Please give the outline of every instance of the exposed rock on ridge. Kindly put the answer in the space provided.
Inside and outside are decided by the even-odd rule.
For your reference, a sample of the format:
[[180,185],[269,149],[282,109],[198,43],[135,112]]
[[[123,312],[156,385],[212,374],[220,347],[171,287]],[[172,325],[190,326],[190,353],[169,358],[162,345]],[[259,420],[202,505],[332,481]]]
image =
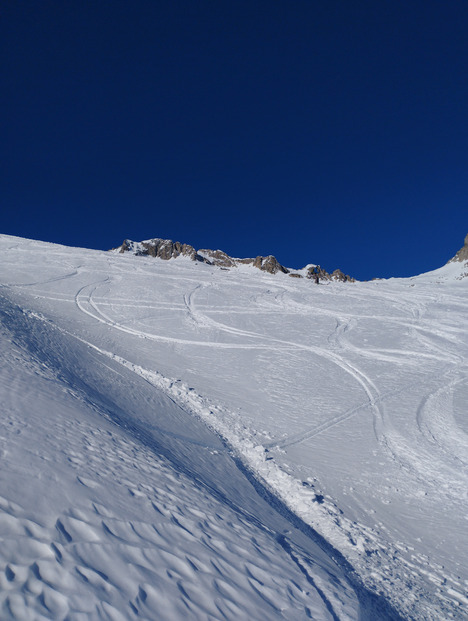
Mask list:
[[457,261],[461,262],[464,261],[468,261],[468,234],[467,234],[464,240],[464,245],[449,262],[449,263]]
[[124,240],[123,244],[118,249],[121,253],[129,251],[138,256],[148,256],[157,257],[166,260],[180,256],[188,256],[194,260],[204,260],[198,256],[195,248],[190,245],[157,238],[140,242],[134,242],[130,240]]
[[299,270],[289,269],[280,264],[273,255],[250,258],[234,258],[219,250],[202,249],[197,251],[193,246],[159,238],[154,238],[140,242],[136,242],[126,239],[119,247],[112,250],[120,253],[129,252],[138,256],[147,256],[156,257],[166,260],[180,256],[186,256],[193,260],[227,269],[233,268],[242,264],[249,264],[256,268],[271,274],[275,274],[279,272],[298,278],[306,277],[317,281],[331,281],[352,282],[356,280],[337,269],[330,274],[318,265],[309,265]]
[[279,263],[274,256],[270,255],[266,257],[257,256],[253,262],[253,266],[261,270],[274,274],[278,272],[281,272],[286,274],[290,271]]
[[209,264],[216,265],[220,267],[230,268],[236,266],[236,261],[231,257],[224,252],[220,250],[215,250],[203,249],[198,251],[198,254],[202,257],[203,261]]

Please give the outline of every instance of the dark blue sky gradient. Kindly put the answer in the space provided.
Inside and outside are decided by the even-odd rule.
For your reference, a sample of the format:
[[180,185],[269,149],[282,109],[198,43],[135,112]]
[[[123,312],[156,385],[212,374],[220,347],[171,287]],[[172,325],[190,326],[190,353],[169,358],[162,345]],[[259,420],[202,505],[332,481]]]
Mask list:
[[468,2],[448,0],[291,1],[221,0],[108,0],[31,1],[3,0],[0,9],[1,148],[0,171],[0,232],[84,247],[108,249],[127,238],[167,237],[201,247],[220,248],[237,257],[272,253],[285,265],[296,268],[315,261],[329,270],[338,267],[359,278],[413,275],[442,265],[462,245],[468,226]]

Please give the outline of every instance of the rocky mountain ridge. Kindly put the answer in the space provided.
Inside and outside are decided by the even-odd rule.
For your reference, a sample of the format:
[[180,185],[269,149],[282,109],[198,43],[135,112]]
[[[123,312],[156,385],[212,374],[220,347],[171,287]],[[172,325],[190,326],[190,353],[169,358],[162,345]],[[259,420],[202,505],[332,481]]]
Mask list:
[[309,264],[303,268],[298,270],[287,268],[279,263],[273,255],[263,256],[258,256],[254,258],[234,258],[221,250],[201,249],[197,250],[191,245],[179,242],[160,238],[153,238],[148,240],[137,242],[127,239],[113,251],[121,253],[129,252],[137,256],[149,256],[167,260],[181,256],[187,256],[192,260],[220,267],[222,269],[230,269],[242,265],[249,265],[271,274],[280,272],[296,278],[307,278],[315,280],[315,282],[326,281],[355,282],[354,278],[337,269],[330,273],[325,270],[320,266],[315,264]]
[[450,259],[449,263],[459,261],[457,262],[468,261],[468,234],[467,234],[464,240],[464,245],[455,255],[452,259]]

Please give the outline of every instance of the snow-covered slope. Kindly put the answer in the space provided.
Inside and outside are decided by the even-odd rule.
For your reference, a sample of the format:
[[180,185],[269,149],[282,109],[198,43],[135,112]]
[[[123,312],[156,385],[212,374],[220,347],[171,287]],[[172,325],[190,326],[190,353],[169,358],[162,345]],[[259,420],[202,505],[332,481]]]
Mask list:
[[0,396],[2,407],[0,422],[0,619],[354,619],[466,619],[468,600],[468,421],[466,407],[468,395],[468,282],[463,261],[415,278],[373,282],[316,284],[280,273],[272,275],[240,265],[229,271],[181,257],[167,260],[70,248],[0,235]]

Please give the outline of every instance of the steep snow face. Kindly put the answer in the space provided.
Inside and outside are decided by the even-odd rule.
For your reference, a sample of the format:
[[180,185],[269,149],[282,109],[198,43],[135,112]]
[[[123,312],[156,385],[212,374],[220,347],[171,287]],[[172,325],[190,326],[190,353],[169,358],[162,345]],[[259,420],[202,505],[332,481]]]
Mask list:
[[2,236],[0,270],[3,333],[1,398],[6,405],[0,440],[5,465],[0,480],[2,509],[0,561],[3,614],[15,618],[63,618],[81,611],[88,618],[153,618],[158,606],[163,618],[264,618],[268,618],[379,619],[392,618],[425,619],[466,618],[468,575],[467,515],[468,495],[468,337],[466,264],[458,262],[412,279],[320,285],[283,274],[270,275],[241,265],[231,272],[181,257],[171,261],[68,248]]

